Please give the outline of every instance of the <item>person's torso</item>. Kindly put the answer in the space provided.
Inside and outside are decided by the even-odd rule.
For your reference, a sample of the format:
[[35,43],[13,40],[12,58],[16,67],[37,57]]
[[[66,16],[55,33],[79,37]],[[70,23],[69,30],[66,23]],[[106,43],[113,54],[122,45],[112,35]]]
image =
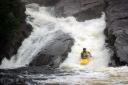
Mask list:
[[83,52],[82,53],[83,58],[84,57],[88,57],[88,53],[89,52],[85,51]]

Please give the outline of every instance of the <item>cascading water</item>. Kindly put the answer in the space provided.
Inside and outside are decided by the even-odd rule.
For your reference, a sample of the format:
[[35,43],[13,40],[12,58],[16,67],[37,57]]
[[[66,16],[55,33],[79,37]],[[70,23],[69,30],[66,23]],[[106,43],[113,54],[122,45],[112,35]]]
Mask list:
[[[105,46],[105,37],[103,32],[105,28],[106,25],[105,20],[105,16],[104,13],[101,17],[101,18],[96,19],[88,20],[84,22],[78,22],[73,18],[69,18],[68,24],[67,22],[62,23],[62,22],[59,23],[63,25],[61,26],[64,27],[66,26],[66,30],[65,28],[64,31],[67,32],[71,33],[72,37],[75,39],[75,43],[70,54],[69,54],[67,59],[62,63],[60,67],[65,68],[70,68],[79,69],[87,67],[91,68],[102,67],[106,67],[108,64],[109,58],[110,56],[109,51]],[[93,57],[90,63],[90,64],[83,66],[79,64],[80,62],[80,55],[83,48],[87,48],[88,51],[90,51]],[[68,19],[67,17],[66,21]]]
[[[49,43],[54,39],[54,35],[57,30],[57,29],[52,28],[54,27],[54,24],[55,18],[54,18],[49,14],[51,13],[47,13],[45,10],[49,9],[47,8],[43,8],[45,7],[40,8],[40,12],[39,12],[35,9],[39,6],[35,4],[33,6],[32,4],[32,8],[29,8],[27,9],[26,13],[32,17],[28,19],[27,22],[31,24],[33,27],[34,28],[33,31],[29,37],[23,41],[22,45],[19,49],[17,54],[15,55],[9,60],[5,58],[3,59],[2,64],[0,67],[1,68],[15,68],[24,66],[30,63],[30,62],[33,58],[33,57],[37,55],[37,54],[45,45]],[[33,17],[34,19],[34,20],[32,19]],[[31,5],[29,6],[31,7]],[[43,14],[45,15],[42,15]]]
[[[28,19],[27,22],[31,24],[34,28],[33,31],[29,37],[23,41],[22,45],[19,49],[17,54],[12,57],[11,60],[3,59],[2,64],[0,68],[15,68],[24,66],[30,63],[31,61],[44,46],[52,42],[56,36],[54,35],[56,34],[58,30],[62,30],[63,32],[67,33],[73,37],[75,41],[71,51],[68,55],[67,59],[60,65],[60,70],[64,69],[64,71],[65,72],[56,74],[44,76],[43,74],[35,75],[37,74],[31,75],[27,75],[29,74],[23,75],[21,75],[26,77],[24,78],[32,79],[33,81],[39,83],[36,85],[41,85],[45,83],[47,83],[51,85],[53,84],[66,85],[113,85],[128,85],[128,70],[127,66],[118,68],[108,67],[107,67],[109,60],[110,57],[109,50],[106,46],[105,41],[105,37],[103,32],[105,28],[106,25],[105,20],[105,15],[103,14],[100,18],[89,20],[87,20],[83,22],[78,22],[74,17],[60,18],[56,18],[54,15],[53,8],[50,8],[40,7],[36,4],[32,4],[27,6],[26,14],[28,15]],[[80,54],[83,48],[87,48],[88,51],[90,51],[93,57],[88,65],[80,65],[79,61],[80,59]]]
[[86,47],[91,53],[93,57],[93,58],[92,62],[88,65],[90,67],[107,66],[109,59],[109,55],[110,57],[108,50],[105,46],[105,37],[103,33],[104,30],[106,25],[105,21],[105,17],[104,13],[101,17],[101,18],[96,19],[88,20],[84,22],[78,22],[74,17],[62,18],[58,18],[54,17],[52,13],[53,9],[51,8],[39,7],[38,5],[34,4],[32,5],[28,5],[27,8],[26,14],[30,15],[29,16],[28,19],[28,23],[30,23],[33,27],[34,29],[29,38],[25,39],[22,45],[19,49],[17,54],[13,56],[11,60],[7,60],[6,57],[2,62],[1,68],[12,68],[24,66],[30,63],[30,62],[33,58],[40,50],[42,48],[47,44],[53,40],[55,36],[56,31],[61,30],[64,32],[68,33],[75,39],[75,43],[72,49],[71,53],[69,53],[68,58],[62,63],[60,67],[69,68],[79,68],[84,67],[79,64],[80,54],[82,50],[83,47]]

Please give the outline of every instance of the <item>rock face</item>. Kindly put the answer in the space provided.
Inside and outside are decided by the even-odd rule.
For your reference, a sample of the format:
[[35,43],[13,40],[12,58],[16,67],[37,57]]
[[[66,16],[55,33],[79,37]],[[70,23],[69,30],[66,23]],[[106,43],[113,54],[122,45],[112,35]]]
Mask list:
[[111,60],[112,60],[110,64],[113,66],[127,65],[126,64],[128,65],[128,0],[105,0],[106,2],[106,15],[107,23],[107,27],[105,32],[108,38],[108,41],[111,47],[114,52],[112,58],[111,56]]
[[74,41],[69,35],[62,32],[63,31],[58,31],[56,34],[56,38],[51,42],[44,47],[41,52],[38,53],[38,54],[33,60],[30,64],[30,66],[38,66],[45,65],[49,65],[53,67],[58,67],[60,63],[62,63],[65,59],[67,56],[69,51],[70,53],[71,49],[71,48],[74,42]]
[[61,0],[23,0],[21,1],[25,2],[25,4],[37,3],[37,4],[45,6],[53,6],[59,1]]
[[12,55],[16,54],[17,50],[21,44],[21,43],[24,39],[25,38],[30,34],[31,30],[31,26],[25,22],[26,16],[24,12],[25,12],[25,7],[23,3],[19,0],[12,0],[14,1],[6,0],[0,0],[0,9],[1,7],[0,12],[0,40],[1,38],[0,43],[0,64],[3,57],[7,57],[9,59]]
[[78,19],[77,20],[81,21],[89,19],[93,19],[101,16],[101,13],[104,9],[104,1],[102,0],[61,0],[60,2],[56,4],[55,8],[56,16],[62,17],[63,16],[65,17],[70,16],[74,16]]

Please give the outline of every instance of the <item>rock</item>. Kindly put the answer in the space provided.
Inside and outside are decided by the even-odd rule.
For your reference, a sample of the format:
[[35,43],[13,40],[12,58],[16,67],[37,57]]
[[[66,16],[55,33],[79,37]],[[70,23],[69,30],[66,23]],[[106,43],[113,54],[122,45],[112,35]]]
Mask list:
[[43,48],[33,60],[30,64],[30,66],[38,66],[45,65],[49,65],[53,67],[58,67],[60,63],[62,63],[65,59],[67,56],[69,51],[70,53],[71,49],[71,48],[74,42],[74,41],[69,35],[64,33],[61,31],[57,31],[56,36],[56,37],[53,41],[49,43]]
[[1,38],[0,45],[0,64],[3,57],[9,58],[7,59],[10,59],[12,55],[16,54],[19,47],[24,39],[25,38],[30,34],[32,29],[31,25],[27,24],[25,21],[26,17],[25,12],[25,5],[19,0],[12,0],[14,1],[6,0],[0,0],[0,9],[1,7],[0,14],[0,40]]
[[26,67],[22,67],[13,69],[0,69],[0,73],[1,71],[0,75],[3,74],[1,75],[6,74],[8,75],[8,74],[12,76],[22,75],[27,74],[25,75],[39,74],[53,74],[57,72],[58,72],[58,70],[51,67],[47,65],[44,65],[40,66],[34,66],[28,67],[30,66]]
[[38,4],[42,6],[53,6],[59,1],[61,0],[23,0],[21,1],[25,2],[25,4],[37,3]]
[[78,19],[76,20],[83,21],[85,20],[97,18],[101,16],[101,13],[104,9],[104,1],[102,0],[61,0],[60,2],[55,5],[55,8],[56,16],[63,17],[72,16],[74,16]]
[[107,27],[105,32],[108,38],[108,42],[113,51],[113,54],[111,58],[111,65],[114,66],[128,65],[128,51],[127,53],[128,47],[128,0],[105,0],[107,8],[106,6],[106,15]]
[[17,75],[13,74],[15,73],[11,74],[7,74],[3,73],[4,74],[0,74],[1,78],[0,79],[0,85],[28,85],[25,79],[21,78]]
[[0,85],[41,85],[43,84],[39,84],[38,80],[39,81],[47,80],[49,75],[54,75],[52,74],[56,75],[58,74],[63,75],[60,73],[64,72],[57,69],[52,68],[48,66],[33,66],[31,67],[23,67],[15,69],[0,69]]

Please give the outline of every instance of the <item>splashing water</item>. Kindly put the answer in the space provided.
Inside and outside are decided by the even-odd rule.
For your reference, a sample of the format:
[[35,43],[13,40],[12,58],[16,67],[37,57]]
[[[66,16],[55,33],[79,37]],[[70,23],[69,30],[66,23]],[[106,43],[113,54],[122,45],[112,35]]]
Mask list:
[[[77,22],[74,18],[70,18],[68,24],[66,23],[68,22],[62,23],[61,23],[63,27],[66,26],[67,26],[65,30],[64,28],[64,31],[67,32],[71,33],[72,36],[75,40],[75,44],[72,48],[72,50],[70,54],[69,54],[67,59],[62,63],[60,67],[65,68],[70,68],[79,69],[83,68],[82,69],[86,67],[93,68],[105,67],[109,64],[108,63],[110,56],[109,51],[105,46],[105,37],[103,33],[104,30],[106,25],[105,20],[105,15],[103,14],[101,18],[96,19],[88,20],[84,22]],[[87,48],[88,51],[90,51],[93,57],[91,62],[89,63],[91,64],[89,64],[85,66],[85,65],[83,66],[79,64],[80,59],[80,55],[83,48]]]
[[[46,76],[41,74],[37,75],[25,75],[25,77],[33,79],[33,81],[39,83],[36,85],[44,85],[42,84],[46,85],[44,84],[53,85],[128,85],[128,67],[126,66],[122,67],[115,68],[111,67],[110,67],[100,71],[76,71],[68,73],[67,72],[63,73],[60,73],[52,75],[48,75]],[[45,79],[47,80],[42,80]]]
[[[60,65],[60,69],[65,71],[65,68],[67,72],[50,75],[44,76],[43,74],[33,75],[23,75],[29,79],[30,77],[34,82],[38,82],[39,85],[43,85],[45,83],[49,84],[72,85],[123,85],[128,85],[128,67],[126,66],[117,68],[111,67],[107,67],[109,60],[110,56],[108,47],[107,49],[105,43],[105,37],[103,32],[105,28],[106,25],[105,20],[105,15],[103,14],[100,18],[89,20],[87,20],[83,22],[78,22],[74,17],[60,18],[56,18],[54,15],[53,8],[50,8],[40,7],[36,4],[32,4],[27,6],[26,14],[29,15],[28,18],[27,22],[31,24],[34,28],[33,31],[29,37],[23,41],[22,45],[19,49],[17,54],[13,56],[9,61],[5,58],[3,59],[2,64],[0,68],[15,68],[24,66],[30,63],[31,61],[38,52],[47,44],[53,41],[56,36],[55,35],[58,30],[62,30],[62,31],[71,35],[74,39],[75,40],[74,45],[72,48],[72,50],[68,55],[67,59]],[[79,61],[80,59],[80,54],[84,46],[89,51],[90,51],[93,57],[91,61],[88,65],[80,65]],[[43,79],[45,78],[46,80]]]
[[[29,37],[23,41],[22,45],[19,49],[17,54],[12,57],[11,60],[7,60],[6,58],[3,59],[2,64],[0,67],[1,68],[14,68],[24,66],[30,63],[34,56],[36,56],[39,51],[47,44],[52,41],[55,37],[55,35],[58,30],[62,30],[64,32],[69,34],[75,39],[75,43],[72,49],[71,54],[70,52],[67,58],[60,66],[62,68],[68,68],[75,69],[73,68],[82,69],[80,68],[84,69],[86,67],[92,68],[99,67],[106,67],[108,64],[109,58],[110,56],[109,51],[105,46],[105,37],[103,33],[104,30],[106,25],[105,20],[105,16],[104,12],[101,18],[100,18],[89,20],[87,20],[83,22],[78,22],[74,17],[62,18],[57,18],[52,15],[54,15],[53,8],[51,8],[39,7],[39,6],[35,4],[30,4],[32,5],[28,5],[27,8],[26,14],[29,15],[27,22],[31,24],[33,27],[34,28],[33,31]],[[80,58],[80,54],[82,50],[84,47],[92,53],[93,58],[89,65],[85,66],[80,65],[79,62]]]
[[[41,49],[47,44],[51,42],[54,38],[55,34],[57,30],[57,29],[52,28],[54,27],[54,23],[55,19],[54,21],[55,18],[51,18],[53,17],[49,15],[51,14],[49,14],[44,10],[47,10],[47,8],[42,7],[40,8],[40,12],[39,12],[34,8],[36,8],[39,6],[35,4],[33,6],[32,4],[32,8],[29,8],[28,8],[26,12],[26,13],[31,16],[29,16],[30,18],[26,21],[29,23],[34,27],[33,31],[29,37],[23,41],[22,45],[19,49],[17,54],[15,55],[9,60],[5,58],[3,59],[2,64],[0,67],[1,68],[15,68],[24,66],[30,63],[30,62],[33,58],[33,57],[37,55],[38,51],[39,53]],[[41,14],[43,13],[44,15]],[[29,6],[31,7],[31,5]],[[48,19],[49,18],[51,19]]]

